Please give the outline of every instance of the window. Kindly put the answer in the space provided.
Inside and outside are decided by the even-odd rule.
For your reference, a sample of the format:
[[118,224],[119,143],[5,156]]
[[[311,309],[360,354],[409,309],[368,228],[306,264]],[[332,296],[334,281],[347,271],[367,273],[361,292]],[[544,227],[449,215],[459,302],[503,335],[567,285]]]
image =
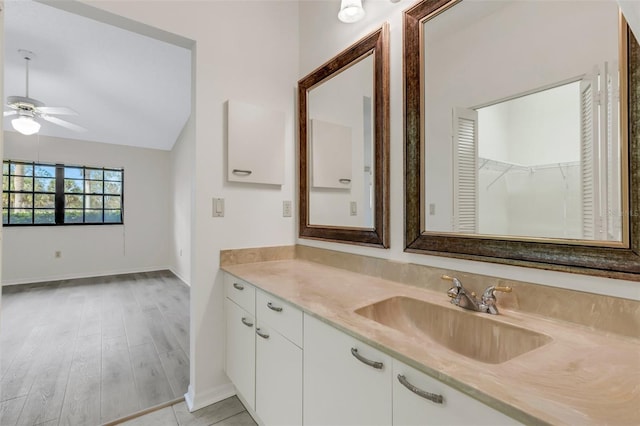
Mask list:
[[3,161],[3,196],[2,203],[3,225],[58,225],[81,224],[123,224],[123,170],[91,167],[44,164],[13,161]]

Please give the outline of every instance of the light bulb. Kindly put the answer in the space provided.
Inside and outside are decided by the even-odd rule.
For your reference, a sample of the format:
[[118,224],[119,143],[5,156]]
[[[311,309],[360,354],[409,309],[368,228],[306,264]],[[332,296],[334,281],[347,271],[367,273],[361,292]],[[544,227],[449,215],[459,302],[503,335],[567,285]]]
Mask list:
[[41,126],[37,121],[35,121],[33,117],[25,116],[24,115],[19,117],[12,120],[11,122],[14,129],[20,133],[24,135],[32,135],[36,133],[40,130]]
[[364,17],[365,13],[364,9],[363,9],[361,0],[342,0],[340,10],[338,14],[338,19],[343,22],[348,23],[353,23],[358,21]]

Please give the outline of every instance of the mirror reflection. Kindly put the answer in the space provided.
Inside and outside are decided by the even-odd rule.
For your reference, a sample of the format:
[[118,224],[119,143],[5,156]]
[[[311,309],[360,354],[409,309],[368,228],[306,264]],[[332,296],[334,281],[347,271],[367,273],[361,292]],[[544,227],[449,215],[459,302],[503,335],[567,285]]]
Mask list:
[[374,123],[373,110],[374,66],[372,51],[367,57],[308,91],[308,132],[310,144],[309,155],[309,224],[371,229],[374,225]]
[[427,232],[495,235],[511,237],[622,242],[626,225],[622,214],[626,204],[622,182],[626,182],[626,141],[621,132],[625,109],[620,103],[620,80],[626,77],[619,72],[619,11],[615,2],[535,1],[462,1],[423,23],[424,73],[425,224]]

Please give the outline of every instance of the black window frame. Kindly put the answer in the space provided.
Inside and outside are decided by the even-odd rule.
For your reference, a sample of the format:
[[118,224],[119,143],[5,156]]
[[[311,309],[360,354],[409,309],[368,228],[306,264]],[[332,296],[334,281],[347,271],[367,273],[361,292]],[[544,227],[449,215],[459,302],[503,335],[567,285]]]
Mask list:
[[[39,226],[112,225],[124,225],[124,168],[85,166],[56,163],[47,163],[12,160],[3,160],[3,180],[7,176],[7,188],[3,190],[3,196],[7,196],[7,206],[3,205],[3,227]],[[18,193],[31,195],[31,222],[27,223],[10,223],[11,217],[11,194]],[[21,164],[32,168],[31,176],[25,176],[33,179],[30,191],[14,191],[11,187],[11,176],[17,176],[11,173],[12,164]],[[55,171],[55,176],[51,177],[55,184],[55,192],[36,191],[36,167],[53,167]],[[68,210],[82,210],[82,221],[76,222],[65,222],[66,204],[65,200],[68,195],[78,196],[82,201],[82,208],[73,208]],[[43,208],[35,207],[35,197],[40,194],[54,195],[54,208]],[[37,210],[54,210],[54,223],[35,223]],[[75,180],[80,182],[81,192],[66,191],[65,180]],[[120,208],[107,208],[106,203],[106,197],[120,197]],[[102,197],[101,208],[87,206],[87,197]],[[110,182],[114,182],[120,185],[120,193],[106,193],[106,184]],[[65,169],[81,169],[80,178],[65,178]],[[87,210],[92,211],[100,211],[101,221],[87,221]],[[102,192],[92,192],[88,190],[88,182],[101,182]],[[119,221],[105,221],[106,214],[113,211],[120,211]],[[115,172],[120,174],[120,180],[106,179],[107,172]],[[100,171],[101,178],[97,179],[90,177],[89,171]],[[5,211],[7,215],[7,223],[4,223]],[[4,171],[5,165],[7,165],[7,175]]]

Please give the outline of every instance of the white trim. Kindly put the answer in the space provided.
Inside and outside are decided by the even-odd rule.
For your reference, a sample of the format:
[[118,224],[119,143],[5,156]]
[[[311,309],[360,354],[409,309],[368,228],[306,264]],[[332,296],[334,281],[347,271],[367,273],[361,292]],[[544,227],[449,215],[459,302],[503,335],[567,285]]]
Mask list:
[[118,270],[98,272],[92,272],[77,274],[51,275],[44,277],[34,277],[30,278],[4,281],[0,285],[6,286],[55,281],[99,277],[125,274],[149,272],[162,271],[167,270],[173,272],[168,266],[151,266],[153,267],[138,268],[134,268]]
[[259,426],[264,426],[265,423],[260,419],[256,412],[251,409],[250,405],[242,395],[239,391],[236,395],[241,402],[245,408],[247,412]]
[[191,284],[180,274],[173,268],[169,266],[168,270],[173,273],[176,277],[180,279],[183,283],[189,287],[191,287]]
[[188,392],[184,395],[186,404],[190,412],[192,412],[221,401],[230,397],[236,395],[236,390],[232,383],[228,383],[223,385],[218,386],[207,391],[201,392],[196,395],[191,384],[188,386]]

